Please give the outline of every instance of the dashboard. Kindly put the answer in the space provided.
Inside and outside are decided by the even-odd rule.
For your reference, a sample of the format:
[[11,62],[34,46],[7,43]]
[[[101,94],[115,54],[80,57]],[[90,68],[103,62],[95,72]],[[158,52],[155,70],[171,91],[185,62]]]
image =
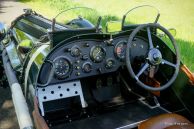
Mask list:
[[[57,83],[63,81],[67,81],[88,77],[103,74],[109,73],[117,71],[120,67],[125,66],[125,57],[128,38],[128,36],[121,36],[116,38],[115,38],[110,42],[103,40],[86,39],[73,41],[68,43],[69,44],[65,44],[58,48],[50,55],[49,60],[52,61],[55,68],[54,73],[54,75],[51,83]],[[136,57],[141,56],[146,54],[148,49],[148,44],[145,39],[139,38],[135,38],[130,49],[131,55],[132,55],[131,60],[132,60]]]

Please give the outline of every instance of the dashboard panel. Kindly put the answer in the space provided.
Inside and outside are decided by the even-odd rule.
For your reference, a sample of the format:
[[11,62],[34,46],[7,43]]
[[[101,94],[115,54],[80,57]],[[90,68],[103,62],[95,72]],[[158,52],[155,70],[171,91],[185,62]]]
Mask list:
[[[63,81],[68,81],[83,78],[102,74],[109,73],[117,71],[120,67],[125,65],[125,55],[128,38],[128,36],[119,36],[121,37],[114,38],[111,43],[107,43],[106,41],[102,40],[96,40],[82,39],[70,42],[67,44],[65,44],[58,48],[50,55],[49,60],[53,62],[55,69],[54,76],[51,83],[57,83]],[[148,45],[146,41],[140,38],[136,38],[133,43],[131,51],[135,56],[142,55],[147,51],[148,47]]]

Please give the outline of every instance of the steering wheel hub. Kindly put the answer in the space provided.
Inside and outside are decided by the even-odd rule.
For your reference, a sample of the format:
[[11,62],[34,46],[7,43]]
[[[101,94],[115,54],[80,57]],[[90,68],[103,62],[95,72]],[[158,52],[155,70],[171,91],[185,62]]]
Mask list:
[[159,65],[162,61],[162,55],[160,51],[158,49],[154,48],[150,50],[148,54],[148,61],[153,65]]

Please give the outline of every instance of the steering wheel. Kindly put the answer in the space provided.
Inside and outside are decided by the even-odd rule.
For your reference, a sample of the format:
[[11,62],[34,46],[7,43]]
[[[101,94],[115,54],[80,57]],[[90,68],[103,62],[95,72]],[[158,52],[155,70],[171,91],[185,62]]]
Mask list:
[[[136,82],[138,85],[147,90],[152,91],[161,91],[171,86],[171,85],[175,80],[178,75],[180,63],[180,57],[179,50],[177,46],[176,42],[170,32],[163,27],[158,24],[154,23],[150,23],[148,24],[144,24],[139,26],[133,31],[129,37],[127,45],[126,54],[126,64],[128,71],[131,76]],[[146,61],[145,63],[137,73],[138,74],[135,74],[131,64],[130,56],[131,57],[130,49],[134,38],[137,34],[139,32],[144,29],[147,30],[148,39],[149,45],[149,50],[147,55],[145,55],[145,59]],[[159,87],[154,87],[150,85],[148,85],[141,81],[139,78],[149,67],[154,66],[158,66],[161,64],[166,64],[166,65],[175,69],[173,74],[166,84],[162,85]],[[174,63],[172,63],[162,58],[162,54],[158,48],[154,46],[151,33],[150,28],[153,28],[158,29],[164,32],[169,38],[175,50],[176,60],[176,64]],[[160,70],[160,67],[159,68]]]

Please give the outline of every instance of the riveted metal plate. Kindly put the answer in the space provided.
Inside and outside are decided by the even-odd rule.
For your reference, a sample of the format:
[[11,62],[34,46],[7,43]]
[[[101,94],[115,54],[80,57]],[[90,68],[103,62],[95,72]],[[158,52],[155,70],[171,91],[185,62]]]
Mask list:
[[46,87],[37,87],[36,92],[37,98],[38,96],[39,106],[41,111],[41,115],[43,116],[45,115],[44,110],[43,103],[49,101],[55,100],[62,99],[75,96],[80,96],[80,101],[83,109],[84,108],[86,107],[86,103],[84,99],[82,90],[80,81],[78,80],[76,81],[63,83],[52,85],[50,85]]

